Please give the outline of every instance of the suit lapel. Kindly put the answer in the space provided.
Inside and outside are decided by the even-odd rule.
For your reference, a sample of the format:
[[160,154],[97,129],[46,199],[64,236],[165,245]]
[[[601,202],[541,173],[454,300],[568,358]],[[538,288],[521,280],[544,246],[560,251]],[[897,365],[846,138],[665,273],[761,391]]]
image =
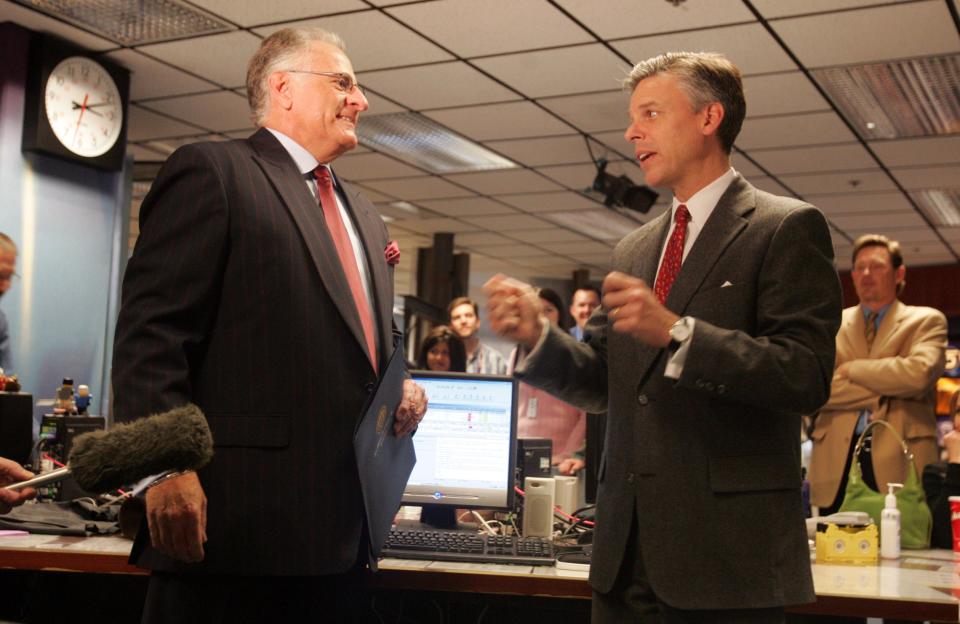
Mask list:
[[708,219],[683,263],[666,301],[666,307],[681,314],[699,289],[704,280],[725,250],[748,224],[743,216],[754,208],[753,188],[738,176],[723,195]]
[[268,130],[262,129],[249,138],[255,149],[255,160],[277,192],[296,223],[316,269],[328,293],[363,351],[367,352],[366,342],[353,299],[334,244],[325,223],[319,206],[308,188],[305,180],[284,148]]
[[[900,325],[906,317],[905,308],[896,298],[890,305],[877,330],[874,341],[874,351],[881,352],[885,344],[897,331]],[[864,346],[866,343],[864,336]]]
[[860,306],[858,305],[852,309],[852,313],[845,321],[847,328],[846,335],[849,342],[849,347],[852,354],[852,359],[860,359],[868,357],[869,351],[866,341],[865,332],[865,321]]

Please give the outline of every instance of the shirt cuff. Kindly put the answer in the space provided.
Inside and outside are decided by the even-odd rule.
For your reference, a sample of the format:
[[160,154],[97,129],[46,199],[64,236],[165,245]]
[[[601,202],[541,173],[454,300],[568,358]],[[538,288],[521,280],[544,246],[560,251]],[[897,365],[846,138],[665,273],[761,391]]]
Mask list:
[[695,328],[695,319],[690,317],[690,323],[691,332],[689,336],[672,355],[668,361],[665,368],[664,376],[674,380],[678,380],[682,374],[683,369],[689,348],[694,336]]

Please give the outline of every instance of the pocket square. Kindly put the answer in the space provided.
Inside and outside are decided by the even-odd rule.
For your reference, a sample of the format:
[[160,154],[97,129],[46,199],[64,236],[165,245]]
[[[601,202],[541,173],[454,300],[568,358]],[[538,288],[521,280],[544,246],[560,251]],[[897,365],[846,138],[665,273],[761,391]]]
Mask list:
[[724,282],[721,286],[721,288],[724,288],[729,287],[733,285],[732,282],[728,281],[724,281]]

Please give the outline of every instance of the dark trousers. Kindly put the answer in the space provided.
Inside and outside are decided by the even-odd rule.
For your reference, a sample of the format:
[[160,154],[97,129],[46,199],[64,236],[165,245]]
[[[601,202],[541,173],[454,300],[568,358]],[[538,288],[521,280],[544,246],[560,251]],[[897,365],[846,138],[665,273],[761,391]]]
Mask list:
[[593,592],[592,624],[744,624],[781,624],[785,621],[784,608],[712,610],[685,610],[672,607],[661,601],[655,594],[648,581],[639,544],[637,519],[634,515],[623,561],[613,588],[609,593]]
[[364,623],[373,621],[370,594],[366,586],[367,571],[359,568],[343,574],[316,576],[245,576],[154,572],[150,578],[141,624],[233,624],[275,622],[299,622]]

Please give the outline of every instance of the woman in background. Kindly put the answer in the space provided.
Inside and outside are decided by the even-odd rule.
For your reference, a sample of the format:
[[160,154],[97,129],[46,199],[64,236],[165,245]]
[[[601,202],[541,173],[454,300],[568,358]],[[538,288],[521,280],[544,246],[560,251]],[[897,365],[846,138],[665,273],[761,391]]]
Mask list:
[[[520,381],[518,399],[518,438],[549,438],[552,442],[552,465],[556,466],[562,463],[569,464],[574,455],[584,445],[586,426],[586,416],[584,412],[543,391]],[[538,293],[544,314],[552,324],[560,326],[561,312],[564,308],[562,301],[558,294],[551,289],[543,288]],[[508,374],[512,374],[525,355],[521,353],[521,349],[517,346],[512,352],[508,362]]]
[[423,341],[420,347],[416,364],[418,369],[436,371],[466,372],[466,351],[462,340],[448,326],[440,325],[431,330]]

